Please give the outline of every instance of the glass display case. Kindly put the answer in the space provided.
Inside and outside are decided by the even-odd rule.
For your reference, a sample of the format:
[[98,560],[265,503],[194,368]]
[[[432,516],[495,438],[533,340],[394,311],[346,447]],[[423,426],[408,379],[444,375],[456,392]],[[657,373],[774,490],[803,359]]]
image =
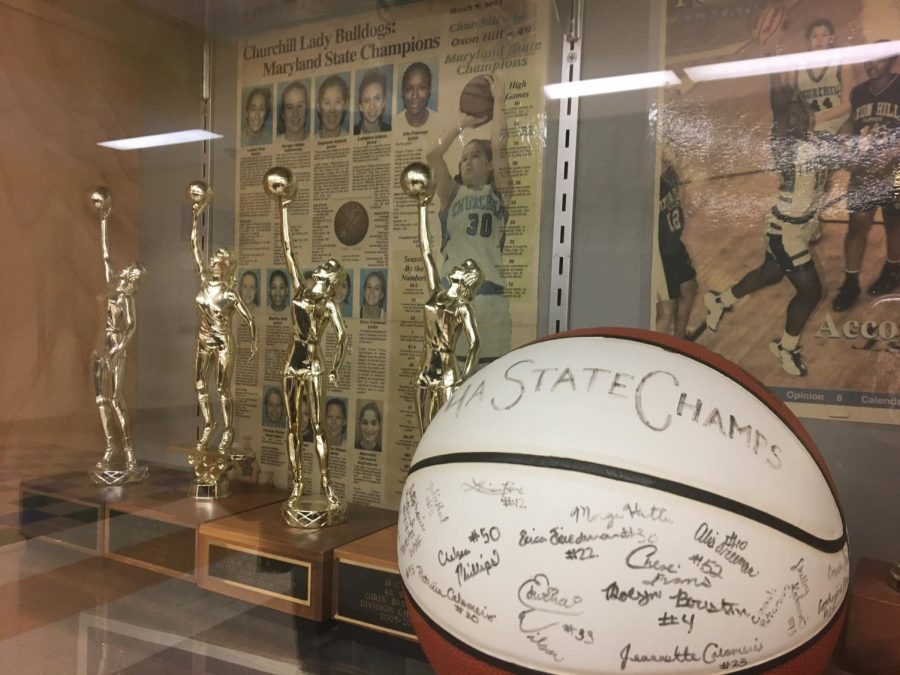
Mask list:
[[[899,249],[893,252],[900,179],[895,180],[900,12],[891,0],[769,2],[765,0],[227,0],[0,0],[2,153],[3,367],[0,379],[1,603],[9,607],[0,658],[20,672],[432,672],[408,614],[397,556],[397,521],[407,474],[425,427],[464,379],[537,339],[570,329],[609,325],[658,330],[708,348],[750,372],[800,417],[831,469],[851,539],[851,570],[876,577],[900,556],[897,442]],[[862,664],[879,637],[858,623],[846,658]]]

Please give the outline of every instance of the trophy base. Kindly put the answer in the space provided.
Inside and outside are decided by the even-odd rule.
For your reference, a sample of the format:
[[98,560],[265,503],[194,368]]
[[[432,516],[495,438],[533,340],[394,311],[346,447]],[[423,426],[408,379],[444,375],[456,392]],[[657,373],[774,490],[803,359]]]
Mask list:
[[[418,641],[406,607],[402,600],[404,593],[398,563],[397,540],[397,524],[388,527],[348,542],[334,549],[333,564],[336,568],[334,575],[334,619],[412,641]],[[361,519],[372,513],[357,508],[352,515],[352,522],[356,525],[358,514]],[[371,602],[372,597],[386,598],[389,602]]]
[[222,499],[230,495],[230,488],[228,473],[233,467],[233,456],[216,452],[193,452],[189,457],[189,463],[194,468],[195,480],[190,484],[189,495],[196,499],[203,500],[209,500]]
[[108,466],[100,467],[93,467],[88,473],[93,482],[97,485],[108,486],[112,487],[124,485],[130,483],[137,483],[142,482],[149,477],[149,467],[143,465],[138,465],[130,469],[114,468]]
[[[220,507],[235,502],[245,484],[233,480],[236,495],[229,500],[204,505],[217,510],[198,529],[197,550],[198,585],[202,588],[260,606],[318,622],[329,621],[333,615],[337,548],[397,523],[397,512],[349,503],[346,523],[322,529],[301,529],[285,526],[281,514],[289,493],[268,489],[265,494],[274,500],[255,509],[237,511],[228,517],[219,516]],[[391,594],[383,579],[379,587],[357,585],[344,591],[365,605],[362,595],[370,590],[375,594]],[[394,606],[402,602],[402,594],[393,596]],[[391,546],[396,561],[396,535]],[[369,564],[379,564],[379,557],[374,556]],[[385,606],[379,601],[371,604]]]
[[230,482],[227,476],[223,476],[217,482],[210,482],[192,481],[189,488],[189,495],[194,498],[200,500],[208,500],[223,499],[231,495]]
[[281,507],[282,521],[289,527],[303,529],[319,529],[339,525],[346,522],[348,507],[346,502],[340,502],[336,504],[330,502],[323,496],[305,496],[297,498],[292,498],[283,503]]

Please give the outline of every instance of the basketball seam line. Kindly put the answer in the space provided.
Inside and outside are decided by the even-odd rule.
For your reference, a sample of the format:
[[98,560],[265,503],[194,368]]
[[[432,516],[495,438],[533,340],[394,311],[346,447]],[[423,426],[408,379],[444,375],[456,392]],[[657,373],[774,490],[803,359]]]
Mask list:
[[502,452],[475,452],[471,453],[451,453],[425,459],[412,466],[409,471],[410,475],[422,469],[442,465],[460,463],[491,463],[520,465],[576,472],[643,486],[652,489],[666,492],[725,510],[759,523],[825,553],[835,553],[841,551],[846,542],[846,530],[843,526],[842,515],[842,535],[836,539],[823,539],[764,511],[712,492],[648,474],[583,460],[550,456],[517,454]]
[[406,591],[406,597],[417,613],[435,631],[452,645],[471,657],[482,660],[496,667],[516,673],[541,675],[547,671],[536,670],[504,660],[482,651],[464,642],[437,623],[431,616],[427,614],[415,599],[406,584],[401,575],[401,581]]
[[[758,392],[737,378],[718,364],[707,361],[697,355],[682,351],[673,346],[632,335],[606,334],[598,335],[584,335],[578,337],[598,337],[606,339],[614,339],[627,340],[659,348],[674,355],[685,357],[697,363],[710,368],[722,375],[741,387],[755,398],[780,419],[790,427],[792,421],[784,419],[781,412],[773,408],[771,404]],[[815,459],[814,454],[819,454],[818,450],[814,453],[810,446],[802,436],[792,429],[796,438],[813,458],[817,468],[825,480],[841,515],[842,523],[845,522],[844,512],[832,481],[823,468]],[[768,392],[778,403],[786,408],[789,413],[793,414],[786,404],[768,390],[765,384],[749,372],[744,371],[757,385]],[[565,334],[555,334],[542,337],[532,344],[537,344],[565,338]],[[711,356],[727,362],[726,357],[711,351]],[[690,349],[702,349],[697,343],[690,342]],[[808,434],[798,417],[794,415],[798,425]],[[739,365],[731,363],[740,369]]]

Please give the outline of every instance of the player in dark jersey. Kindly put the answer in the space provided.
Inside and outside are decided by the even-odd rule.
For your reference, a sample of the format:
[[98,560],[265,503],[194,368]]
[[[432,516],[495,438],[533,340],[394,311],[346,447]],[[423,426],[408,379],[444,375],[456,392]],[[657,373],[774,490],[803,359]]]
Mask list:
[[900,138],[900,75],[892,71],[896,57],[866,62],[865,69],[870,79],[854,88],[850,95],[851,115],[842,127],[840,132],[851,134],[854,141],[853,156],[848,193],[849,226],[844,243],[845,279],[832,304],[835,311],[845,311],[854,304],[860,294],[859,275],[865,251],[868,232],[874,220],[875,213],[880,207],[884,218],[887,244],[887,259],[879,276],[868,289],[869,295],[878,296],[893,292],[900,284],[900,209],[893,196],[893,175],[898,166],[897,142]]
[[711,290],[704,295],[704,303],[707,309],[706,326],[715,333],[724,314],[732,309],[739,299],[755,291],[779,283],[786,275],[796,291],[787,308],[783,337],[770,341],[769,349],[778,358],[784,371],[795,376],[806,376],[807,370],[800,353],[800,336],[810,315],[821,298],[822,290],[818,272],[809,250],[809,242],[815,223],[821,184],[826,176],[822,162],[823,137],[810,130],[810,118],[804,105],[792,95],[792,90],[773,77],[771,100],[774,118],[773,157],[781,177],[778,198],[766,218],[767,251],[763,263],[724,293]]
[[658,248],[666,285],[665,293],[658,293],[657,316],[656,322],[657,330],[673,334],[681,338],[686,337],[688,320],[698,289],[696,274],[689,254],[682,240],[684,224],[684,215],[680,195],[679,178],[674,166],[664,158],[660,177],[658,215]]

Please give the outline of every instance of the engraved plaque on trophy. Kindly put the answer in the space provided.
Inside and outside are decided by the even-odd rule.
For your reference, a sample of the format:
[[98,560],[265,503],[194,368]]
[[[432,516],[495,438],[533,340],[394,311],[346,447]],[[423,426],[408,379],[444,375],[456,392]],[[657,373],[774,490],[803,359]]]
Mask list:
[[201,587],[249,602],[317,621],[328,620],[332,614],[335,549],[397,523],[397,513],[389,510],[350,504],[348,521],[312,532],[283,526],[280,516],[282,506],[276,502],[236,516],[209,521],[199,527],[198,582]]
[[153,491],[130,495],[109,506],[106,520],[105,555],[120,561],[173,576],[197,577],[197,555],[199,532],[205,523],[234,516],[239,517],[262,506],[276,504],[284,499],[285,491],[237,481],[227,498],[199,501],[188,492],[188,486],[194,476],[186,471],[179,471],[177,479]]
[[248,589],[260,594],[306,606],[310,605],[311,591],[311,565],[307,562],[300,561],[285,557],[224,543],[210,543],[208,547],[208,564],[206,573],[209,579],[238,588]]
[[397,563],[397,527],[391,526],[338,548],[335,552],[335,619],[358,625],[388,634],[412,640],[416,638],[405,603],[404,590]]
[[107,557],[115,559],[166,574],[191,576],[195,575],[194,536],[194,528],[167,521],[131,513],[115,507],[110,507],[107,519]]

